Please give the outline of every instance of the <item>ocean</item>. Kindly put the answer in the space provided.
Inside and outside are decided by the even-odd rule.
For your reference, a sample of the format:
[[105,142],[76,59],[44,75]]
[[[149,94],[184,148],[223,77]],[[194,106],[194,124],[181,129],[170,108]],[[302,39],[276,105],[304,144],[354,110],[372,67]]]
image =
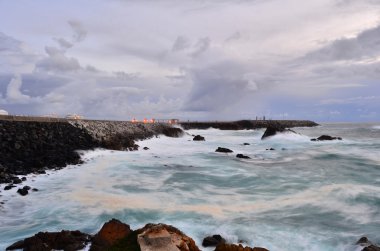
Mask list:
[[[380,243],[380,124],[341,124],[325,124],[312,128],[293,128],[298,134],[280,134],[265,140],[260,139],[265,130],[224,131],[215,129],[186,131],[189,135],[179,138],[160,137],[138,142],[141,150],[134,152],[125,152],[102,150],[82,152],[85,163],[79,166],[70,166],[60,171],[49,171],[47,175],[30,175],[22,185],[27,185],[40,190],[23,197],[17,194],[15,188],[9,191],[1,191],[0,201],[6,201],[0,208],[0,250],[17,241],[41,231],[79,230],[95,234],[105,222],[112,218],[116,218],[130,225],[132,229],[137,229],[148,223],[161,223],[172,224],[194,239],[202,250],[214,250],[201,247],[202,238],[212,234],[220,234],[230,242],[242,241],[247,245],[264,247],[272,251],[306,250],[311,251],[355,251],[361,249],[353,244],[362,236],[367,236],[373,243]],[[342,141],[311,142],[310,139],[325,134],[342,137]],[[227,147],[235,152],[227,154],[215,152],[216,147]],[[203,142],[192,141],[192,135],[203,135],[207,140]],[[248,155],[251,159],[236,159],[238,153]],[[142,150],[145,146],[151,149]]]

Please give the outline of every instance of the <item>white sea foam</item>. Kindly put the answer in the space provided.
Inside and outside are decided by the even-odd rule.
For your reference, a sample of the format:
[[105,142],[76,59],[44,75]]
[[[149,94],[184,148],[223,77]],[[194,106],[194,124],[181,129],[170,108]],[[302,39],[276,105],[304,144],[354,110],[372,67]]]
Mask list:
[[[373,202],[379,200],[380,188],[372,184],[378,179],[375,165],[371,166],[376,157],[378,140],[373,138],[370,145],[365,138],[323,143],[310,141],[310,137],[294,134],[280,134],[265,140],[260,139],[263,131],[226,131],[211,129],[206,130],[191,130],[190,134],[199,134],[206,137],[205,142],[196,142],[188,135],[181,138],[169,138],[164,136],[138,142],[141,151],[131,152],[108,151],[100,149],[84,152],[82,158],[87,162],[80,166],[71,166],[59,171],[49,171],[47,175],[30,175],[24,184],[41,189],[24,197],[17,195],[15,189],[1,192],[0,200],[7,200],[0,214],[0,250],[5,249],[6,245],[40,231],[58,231],[62,229],[81,229],[95,233],[104,222],[112,217],[121,219],[136,229],[148,222],[163,222],[174,225],[196,240],[198,246],[206,235],[219,233],[233,243],[241,239],[246,240],[250,246],[263,246],[273,251],[304,250],[322,251],[338,250],[353,251],[356,247],[352,245],[364,232],[374,230],[379,210]],[[347,161],[341,166],[339,160],[356,157],[368,166],[358,166],[352,161]],[[219,154],[214,151],[219,146],[233,149],[233,154]],[[311,135],[321,135],[320,128],[307,128]],[[236,159],[237,152],[250,156],[251,160]],[[327,126],[323,126],[323,133],[330,133]],[[265,151],[272,146],[276,151]],[[141,149],[145,146],[150,147],[147,151]],[[251,143],[244,147],[243,142]],[[329,159],[328,154],[334,155]]]

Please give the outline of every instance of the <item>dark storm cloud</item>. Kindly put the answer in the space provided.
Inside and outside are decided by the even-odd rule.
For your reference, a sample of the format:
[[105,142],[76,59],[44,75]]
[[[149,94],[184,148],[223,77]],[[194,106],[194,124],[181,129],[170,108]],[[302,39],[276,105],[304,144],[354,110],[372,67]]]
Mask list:
[[336,40],[332,42],[318,50],[312,52],[306,55],[305,59],[315,61],[328,61],[351,60],[358,60],[362,59],[369,58],[380,55],[380,25],[377,27],[363,31],[353,38],[344,38]]

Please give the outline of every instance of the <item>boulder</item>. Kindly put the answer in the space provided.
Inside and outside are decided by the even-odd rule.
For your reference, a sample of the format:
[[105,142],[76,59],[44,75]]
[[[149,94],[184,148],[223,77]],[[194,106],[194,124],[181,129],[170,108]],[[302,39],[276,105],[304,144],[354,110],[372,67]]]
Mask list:
[[272,123],[268,125],[265,132],[264,133],[261,138],[261,140],[263,140],[267,138],[275,135],[279,133],[297,133],[292,130],[288,129],[287,129],[282,125],[279,123]]
[[356,242],[356,246],[357,245],[365,247],[361,250],[364,251],[380,251],[380,247],[379,247],[375,245],[370,241],[369,241],[367,237],[362,237]]
[[23,196],[26,196],[28,193],[28,189],[21,188],[17,190],[17,194],[18,193]]
[[249,145],[250,145],[250,143],[243,143],[243,145],[246,145],[244,146]]
[[240,243],[239,245],[231,244],[221,243],[223,244],[219,244],[216,248],[215,251],[270,251],[264,248],[258,247],[256,247],[252,248],[247,246],[245,247],[243,247]]
[[200,251],[196,245],[193,239],[187,236],[179,230],[172,226],[163,224],[148,224],[143,228],[137,231],[141,232],[137,238],[138,243],[140,247],[141,251]]
[[55,250],[74,251],[83,249],[90,240],[90,235],[86,234],[79,231],[62,231],[60,232],[40,232],[32,237],[27,238],[21,241],[19,241],[6,248],[6,250],[17,250],[21,249],[31,251],[48,251]]
[[4,190],[9,190],[17,186],[13,185],[8,185],[4,187]]
[[236,156],[237,158],[250,159],[250,157],[242,154],[237,154]]
[[208,236],[204,238],[202,242],[202,246],[205,247],[215,246],[215,247],[219,244],[224,243],[226,242],[224,238],[220,235],[211,235],[213,236]]
[[226,153],[230,153],[234,151],[231,150],[227,148],[219,147],[214,151],[217,152]]
[[340,137],[335,137],[328,135],[323,135],[319,137],[315,139],[316,138],[311,139],[311,141],[325,141],[338,140],[342,140],[342,138]]
[[144,147],[143,150],[149,150],[149,148],[148,147]]
[[118,220],[114,219],[112,219],[103,225],[101,229],[93,238],[92,242],[91,251],[99,251],[104,250],[116,243],[118,241],[128,236],[131,232],[130,226]]
[[205,138],[204,137],[200,135],[196,135],[195,137],[194,135],[193,141],[205,141]]

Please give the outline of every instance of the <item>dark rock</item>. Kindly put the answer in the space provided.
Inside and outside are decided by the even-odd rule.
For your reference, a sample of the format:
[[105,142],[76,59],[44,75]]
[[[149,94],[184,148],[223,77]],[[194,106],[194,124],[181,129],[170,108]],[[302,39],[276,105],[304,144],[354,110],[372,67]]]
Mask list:
[[272,148],[268,148],[270,149],[265,149],[267,150],[274,151],[276,149]]
[[22,177],[21,179],[22,181],[26,181],[28,179],[26,177]]
[[380,251],[380,247],[373,245],[369,245],[371,246],[368,246],[362,249],[362,251]]
[[29,190],[32,188],[29,186],[24,186],[23,189],[28,191]]
[[242,154],[237,154],[236,156],[237,158],[250,159],[250,157]]
[[243,145],[250,145],[250,143],[243,143]]
[[212,235],[214,236],[209,236],[204,238],[202,244],[203,247],[208,247],[213,246],[217,247],[216,246],[221,243],[225,243],[226,242],[224,238],[220,235]]
[[228,153],[234,152],[233,151],[227,148],[219,147],[218,147],[215,152]]
[[55,250],[74,251],[83,249],[90,240],[90,235],[86,234],[79,231],[62,231],[60,232],[40,232],[32,237],[27,238],[22,241],[17,242],[6,248],[6,250],[14,250],[21,249],[31,251],[48,251]]
[[323,135],[321,136],[316,139],[312,138],[314,139],[311,139],[311,141],[325,141],[338,140],[342,140],[342,138],[340,137],[335,137],[327,135]]
[[4,190],[9,190],[17,186],[13,185],[8,185],[4,187]]
[[33,188],[32,191],[36,191],[35,192],[40,190],[36,188]]
[[18,184],[22,183],[22,180],[21,179],[16,177],[16,178],[13,179],[13,184]]
[[204,137],[200,135],[196,135],[193,139],[193,141],[205,141],[205,138]]
[[26,196],[28,194],[28,190],[23,188],[22,189],[18,189],[17,192],[18,193],[23,196]]
[[287,129],[280,123],[273,123],[269,124],[261,139],[263,140],[267,138],[275,135],[279,133],[287,133],[285,132],[292,133],[297,133],[292,130],[288,129]]
[[365,244],[370,244],[370,243],[367,237],[361,237],[356,243],[356,245]]
[[144,147],[143,150],[149,150],[149,148],[148,147]]

